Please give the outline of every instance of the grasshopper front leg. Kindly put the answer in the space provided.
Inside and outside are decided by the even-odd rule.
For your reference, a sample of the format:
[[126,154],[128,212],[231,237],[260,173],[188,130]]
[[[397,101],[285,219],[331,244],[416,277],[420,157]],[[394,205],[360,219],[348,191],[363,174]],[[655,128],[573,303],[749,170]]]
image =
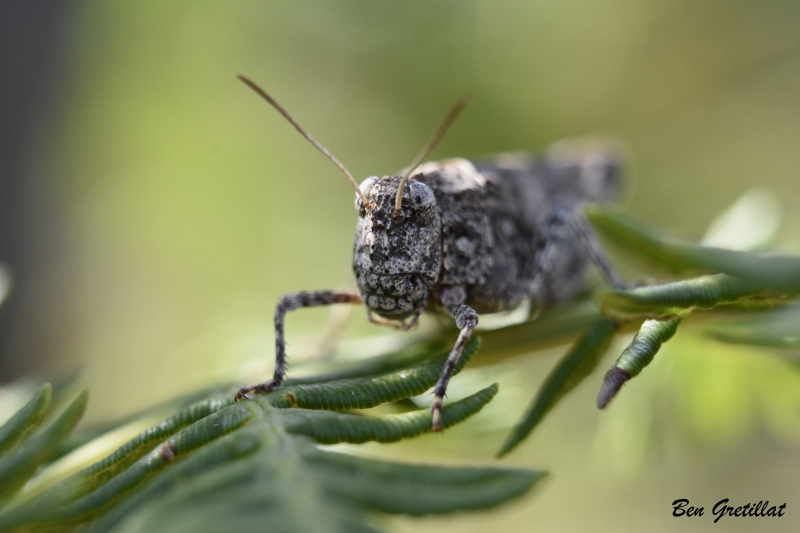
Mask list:
[[431,432],[442,432],[442,421],[441,412],[443,400],[447,386],[454,372],[457,363],[463,350],[470,338],[472,332],[478,323],[478,313],[469,306],[461,304],[449,309],[460,331],[458,338],[447,359],[434,389],[434,399],[431,406],[432,423]]
[[284,328],[284,318],[286,313],[300,308],[345,303],[361,303],[362,299],[358,291],[304,291],[282,295],[276,307],[275,317],[276,357],[274,373],[271,380],[261,384],[241,388],[235,396],[236,401],[245,397],[247,393],[253,392],[260,394],[270,392],[279,386],[285,377],[286,363]]

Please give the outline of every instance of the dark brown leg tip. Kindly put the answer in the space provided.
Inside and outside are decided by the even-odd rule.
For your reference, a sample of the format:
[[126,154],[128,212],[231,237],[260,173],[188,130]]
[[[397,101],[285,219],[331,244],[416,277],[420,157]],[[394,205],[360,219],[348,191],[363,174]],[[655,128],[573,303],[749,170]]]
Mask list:
[[431,407],[432,422],[431,433],[441,433],[443,428],[441,412],[442,406],[442,397],[436,396]]
[[250,399],[247,397],[247,393],[251,391],[253,389],[250,387],[244,387],[246,388],[241,388],[236,394],[234,398],[235,401],[239,401],[243,399]]
[[264,394],[270,392],[276,388],[280,384],[274,380],[271,380],[268,382],[257,385],[248,387],[244,387],[239,390],[235,396],[234,400],[238,401],[242,399],[251,399],[246,395],[251,392],[257,394]]

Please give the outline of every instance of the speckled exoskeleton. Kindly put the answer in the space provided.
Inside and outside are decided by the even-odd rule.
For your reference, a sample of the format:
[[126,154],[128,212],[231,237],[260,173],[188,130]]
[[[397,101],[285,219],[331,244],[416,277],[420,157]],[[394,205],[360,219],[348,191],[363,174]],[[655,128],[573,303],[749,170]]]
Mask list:
[[369,177],[358,186],[341,163],[303,130],[272,98],[248,79],[239,77],[269,102],[347,175],[356,188],[355,206],[358,216],[352,263],[359,291],[310,291],[282,295],[275,312],[276,362],[272,381],[241,389],[236,397],[271,391],[280,385],[285,375],[284,315],[297,308],[342,303],[365,303],[370,321],[406,330],[412,328],[423,311],[449,314],[461,331],[435,385],[432,406],[432,431],[441,431],[441,404],[456,363],[479,320],[479,314],[513,310],[527,301],[537,309],[570,300],[581,288],[588,263],[593,261],[610,284],[622,284],[609,265],[578,208],[583,202],[607,202],[613,199],[620,186],[620,166],[617,159],[600,149],[576,155],[558,149],[539,159],[517,154],[503,155],[482,162],[454,159],[419,165],[467,101],[459,100],[415,162],[399,176]]

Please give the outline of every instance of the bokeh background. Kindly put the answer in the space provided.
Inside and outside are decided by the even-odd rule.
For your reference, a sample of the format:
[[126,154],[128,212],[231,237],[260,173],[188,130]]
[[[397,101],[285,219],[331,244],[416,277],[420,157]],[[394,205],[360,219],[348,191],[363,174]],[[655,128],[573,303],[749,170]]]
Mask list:
[[[234,76],[243,72],[263,85],[360,178],[391,173],[410,163],[454,98],[467,91],[474,100],[433,155],[474,157],[509,150],[541,151],[564,137],[594,135],[621,141],[629,155],[628,213],[677,235],[699,240],[717,215],[753,187],[771,192],[784,219],[774,239],[794,251],[800,240],[800,4],[790,1],[690,0],[444,1],[134,1],[28,2],[9,0],[0,5],[0,154],[0,259],[11,271],[15,285],[0,315],[0,379],[79,374],[92,392],[88,421],[108,420],[215,381],[267,375],[273,354],[272,309],[281,292],[353,285],[350,260],[355,215],[352,190],[338,171]],[[507,463],[548,468],[554,474],[538,491],[494,512],[425,520],[397,519],[399,531],[708,531],[796,531],[800,523],[800,376],[791,354],[722,345],[682,331],[606,413],[593,408],[600,372],[564,401]],[[360,450],[411,461],[488,462],[563,348],[463,373],[452,385],[453,398],[499,380],[499,397],[471,422],[440,435]],[[713,525],[709,507],[724,497],[740,504],[768,499],[789,506],[782,519],[727,519]],[[325,311],[306,311],[289,317],[290,350],[310,354],[328,319]],[[680,497],[707,508],[704,518],[672,518],[670,503]],[[347,330],[350,337],[381,334],[356,312]]]

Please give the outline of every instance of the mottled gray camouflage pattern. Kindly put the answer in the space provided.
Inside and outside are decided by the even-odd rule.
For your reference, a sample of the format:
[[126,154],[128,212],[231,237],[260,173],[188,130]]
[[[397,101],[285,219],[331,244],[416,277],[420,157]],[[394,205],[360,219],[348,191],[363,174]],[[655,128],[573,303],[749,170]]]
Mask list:
[[569,300],[580,288],[590,255],[570,224],[578,205],[584,202],[607,202],[615,196],[620,184],[618,163],[603,152],[580,157],[557,156],[535,159],[525,155],[505,154],[492,160],[473,163],[463,158],[425,164],[417,169],[403,192],[402,217],[393,218],[393,206],[400,177],[368,178],[360,187],[374,208],[367,212],[356,195],[356,205],[359,215],[354,246],[353,267],[363,300],[373,312],[388,319],[402,320],[426,309],[452,312],[459,305],[467,305],[479,313],[489,313],[513,309],[529,298],[538,307]]

